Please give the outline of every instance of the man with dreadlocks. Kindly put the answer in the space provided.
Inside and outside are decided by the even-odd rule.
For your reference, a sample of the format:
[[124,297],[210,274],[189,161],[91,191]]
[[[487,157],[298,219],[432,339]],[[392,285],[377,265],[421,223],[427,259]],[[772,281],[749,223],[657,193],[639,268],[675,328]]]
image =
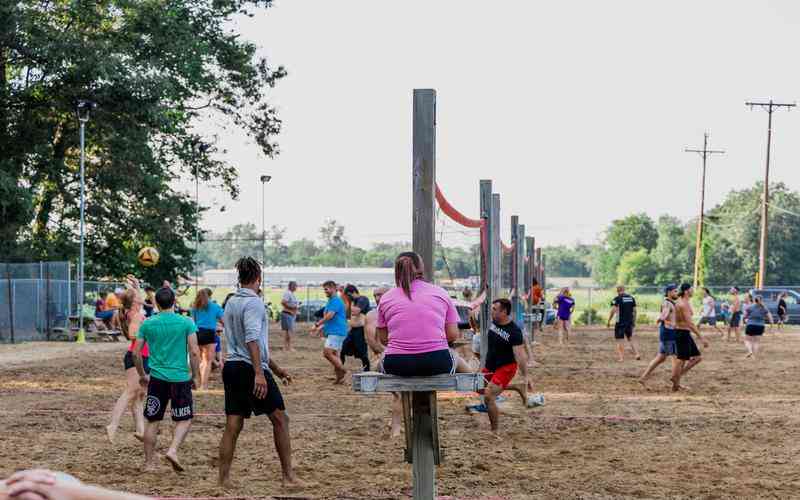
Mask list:
[[297,485],[298,481],[292,466],[289,418],[285,411],[285,404],[273,374],[286,383],[291,383],[292,377],[269,357],[268,328],[269,320],[262,300],[258,295],[262,282],[261,265],[251,257],[243,257],[236,262],[240,289],[225,303],[224,326],[227,354],[222,373],[225,395],[226,427],[220,443],[219,484],[224,487],[230,487],[230,471],[237,441],[244,424],[244,419],[250,418],[251,414],[267,416],[272,424],[274,442],[281,464],[283,485]]

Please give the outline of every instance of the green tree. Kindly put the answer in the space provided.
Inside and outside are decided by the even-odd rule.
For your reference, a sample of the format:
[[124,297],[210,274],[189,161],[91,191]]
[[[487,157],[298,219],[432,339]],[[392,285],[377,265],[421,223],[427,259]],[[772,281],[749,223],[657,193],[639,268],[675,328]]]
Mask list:
[[593,257],[592,275],[598,283],[604,286],[611,286],[619,278],[618,268],[624,255],[629,252],[643,249],[649,252],[655,248],[658,240],[658,232],[654,223],[650,217],[643,213],[628,216],[622,219],[614,220],[606,231],[601,248],[595,249]]
[[618,283],[633,286],[651,286],[655,284],[656,273],[658,272],[658,268],[650,254],[651,253],[643,248],[625,253],[622,258],[619,265],[617,279]]
[[548,268],[548,272],[551,276],[570,277],[587,277],[591,275],[591,268],[588,262],[587,256],[591,254],[591,247],[585,245],[581,245],[574,248],[570,248],[566,246],[553,246],[543,248],[543,254],[545,255]]
[[[215,140],[199,135],[195,126],[206,116],[238,128],[251,137],[268,157],[278,152],[271,138],[280,131],[280,121],[267,100],[269,89],[286,73],[256,56],[256,47],[231,31],[233,15],[250,14],[253,7],[271,5],[269,0],[34,0],[0,3],[0,223],[4,254],[36,259],[76,259],[78,235],[78,125],[75,114],[77,100],[88,99],[99,103],[87,126],[87,276],[121,276],[131,271],[169,280],[192,269],[197,210],[192,198],[175,190],[174,181],[197,176],[202,183],[227,191],[234,199],[238,194],[236,169],[216,158],[217,147],[202,149],[195,146]],[[137,269],[135,252],[146,243],[159,249],[162,258],[157,268]]]
[[690,280],[692,272],[692,262],[689,257],[689,250],[691,243],[687,236],[686,227],[675,217],[664,215],[659,218],[656,226],[658,236],[656,245],[650,254],[657,270],[654,280],[655,284],[676,283]]

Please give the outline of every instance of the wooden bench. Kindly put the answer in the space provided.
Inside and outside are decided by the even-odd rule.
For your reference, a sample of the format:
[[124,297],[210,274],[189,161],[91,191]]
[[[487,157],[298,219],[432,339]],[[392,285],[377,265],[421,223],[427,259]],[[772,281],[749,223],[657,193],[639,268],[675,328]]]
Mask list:
[[375,372],[360,372],[352,376],[353,391],[365,394],[396,392],[401,394],[405,435],[405,461],[413,465],[413,499],[418,500],[433,500],[436,496],[436,476],[435,467],[441,464],[444,457],[439,443],[437,391],[459,392],[472,393],[484,388],[485,384],[484,377],[477,373],[469,373],[423,377],[398,377]]

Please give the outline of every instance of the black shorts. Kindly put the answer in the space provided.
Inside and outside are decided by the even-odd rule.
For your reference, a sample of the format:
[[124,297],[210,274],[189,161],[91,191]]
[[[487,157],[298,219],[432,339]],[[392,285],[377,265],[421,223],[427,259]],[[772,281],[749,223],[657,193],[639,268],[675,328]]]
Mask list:
[[700,356],[701,354],[691,335],[689,330],[684,330],[676,329],[675,331],[677,358],[681,360],[688,360],[694,357]]
[[730,321],[729,326],[734,327],[739,327],[741,322],[742,314],[741,312],[736,312],[732,314]]
[[[124,367],[126,371],[129,369],[136,367],[133,360],[133,353],[130,351],[126,351],[123,362],[124,362]],[[150,373],[148,358],[149,357],[143,356],[143,367],[146,374]]]
[[214,330],[203,328],[198,328],[197,337],[198,345],[202,346],[216,343],[216,331]]
[[614,338],[620,340],[626,338],[630,339],[633,333],[633,325],[629,324],[616,323],[615,328],[614,334]]
[[144,417],[151,422],[163,420],[168,401],[171,408],[172,421],[179,421],[189,420],[193,418],[192,381],[180,382],[168,382],[151,376],[148,388],[147,398],[145,402]]
[[341,355],[346,356],[364,357],[367,356],[368,348],[365,337],[364,327],[352,327],[350,331],[342,344]]
[[745,334],[748,336],[763,336],[765,329],[765,325],[759,325],[749,324],[746,325]]
[[703,317],[701,318],[699,323],[700,325],[707,324],[711,326],[716,326],[716,316],[706,316],[708,317]]
[[253,394],[255,371],[251,365],[243,361],[229,361],[224,364],[223,371],[223,378],[225,397],[225,415],[238,415],[248,419],[252,414],[259,415],[269,415],[278,410],[285,411],[285,404],[279,388],[273,376],[269,370],[264,370],[264,374],[267,384],[267,393],[265,399],[259,399]]
[[382,370],[384,373],[403,377],[424,376],[429,376],[455,373],[455,362],[449,349],[440,350],[425,353],[413,354],[386,354],[382,361]]

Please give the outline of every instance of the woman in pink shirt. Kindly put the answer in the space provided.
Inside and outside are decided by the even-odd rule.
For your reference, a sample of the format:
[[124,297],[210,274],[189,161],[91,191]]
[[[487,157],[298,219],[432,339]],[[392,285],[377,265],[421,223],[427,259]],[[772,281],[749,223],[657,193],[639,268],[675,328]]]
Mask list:
[[386,347],[381,369],[386,373],[399,376],[425,376],[455,373],[456,362],[447,345],[459,337],[458,325],[460,318],[452,301],[444,289],[424,281],[424,265],[420,256],[413,252],[403,252],[395,260],[395,275],[396,287],[384,294],[378,307],[377,333],[380,340]]
[[[126,374],[126,388],[118,399],[112,411],[110,424],[106,428],[109,440],[113,443],[122,416],[126,409],[130,406],[135,424],[135,431],[134,435],[139,441],[143,439],[145,425],[143,404],[145,393],[139,382],[139,376],[133,361],[132,353],[139,327],[145,318],[142,310],[143,300],[138,293],[138,281],[136,287],[126,290],[121,297],[121,308],[115,311],[111,324],[120,331],[131,342],[125,354],[123,361]],[[149,353],[146,344],[142,352],[145,371],[149,373],[148,357]]]

